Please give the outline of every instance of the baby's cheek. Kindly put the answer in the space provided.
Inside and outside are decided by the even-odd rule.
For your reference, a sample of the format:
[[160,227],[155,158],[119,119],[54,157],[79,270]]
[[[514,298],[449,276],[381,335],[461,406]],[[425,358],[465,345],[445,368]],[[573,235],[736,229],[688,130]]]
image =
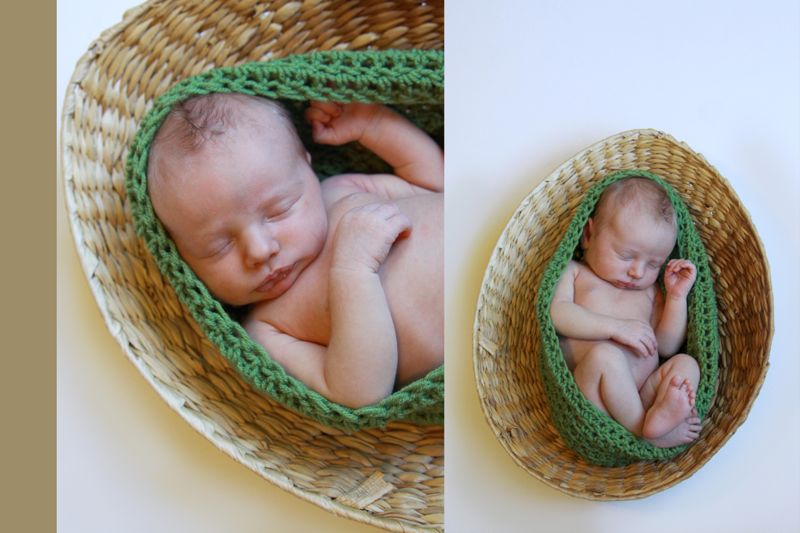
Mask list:
[[230,271],[230,269],[218,268],[206,268],[195,272],[215,298],[229,304],[236,305],[241,305],[242,303],[237,301],[241,291],[236,282],[241,277]]

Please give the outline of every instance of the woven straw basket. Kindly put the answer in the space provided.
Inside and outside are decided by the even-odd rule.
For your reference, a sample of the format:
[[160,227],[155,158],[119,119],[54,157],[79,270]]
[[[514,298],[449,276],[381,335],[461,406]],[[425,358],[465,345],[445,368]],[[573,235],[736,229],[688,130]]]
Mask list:
[[[488,422],[504,447],[519,466],[550,486],[576,497],[598,500],[636,499],[657,493],[689,477],[714,455],[743,423],[766,375],[773,326],[772,294],[765,252],[747,213],[728,183],[703,157],[664,133],[653,130],[634,130],[615,135],[584,150],[563,164],[524,199],[501,235],[488,265],[478,303],[474,333],[474,364],[482,407]],[[682,453],[669,461],[636,463],[623,467],[599,467],[586,462],[564,444],[551,422],[545,393],[539,374],[539,343],[535,313],[536,292],[543,272],[588,187],[614,170],[634,168],[648,170],[664,178],[684,199],[708,253],[718,304],[721,347],[718,390],[698,440]]]
[[62,121],[61,162],[73,236],[89,282],[108,327],[131,361],[172,408],[223,451],[276,485],[336,514],[394,531],[426,531],[443,529],[444,428],[393,422],[384,429],[369,429],[350,434],[323,426],[286,408],[253,390],[204,336],[159,272],[143,242],[135,234],[126,198],[124,166],[128,148],[140,122],[154,100],[178,80],[215,68],[318,50],[339,49],[443,49],[443,2],[322,1],[286,2],[170,0],[149,2],[127,12],[122,22],[102,34],[77,65],[67,91]]

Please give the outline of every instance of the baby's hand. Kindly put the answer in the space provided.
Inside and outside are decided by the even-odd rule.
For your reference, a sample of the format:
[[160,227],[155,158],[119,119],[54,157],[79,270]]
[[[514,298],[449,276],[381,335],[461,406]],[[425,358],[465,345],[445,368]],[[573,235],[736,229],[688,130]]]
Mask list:
[[648,324],[639,320],[627,319],[619,319],[616,324],[616,328],[612,334],[611,339],[631,349],[636,356],[643,357],[654,356],[658,354],[656,337],[652,327]]
[[312,101],[306,110],[305,115],[306,121],[312,125],[312,133],[314,141],[320,144],[339,145],[359,140],[362,136],[384,109],[382,106],[375,104],[322,102]]
[[684,259],[673,259],[668,263],[664,273],[664,283],[666,292],[668,296],[676,298],[685,298],[688,294],[694,283],[696,278],[696,267],[691,261]]
[[334,240],[332,268],[347,270],[367,271],[376,273],[388,254],[394,242],[399,238],[407,236],[411,230],[411,223],[407,216],[401,212],[395,203],[372,203],[355,208],[345,213],[339,221]]

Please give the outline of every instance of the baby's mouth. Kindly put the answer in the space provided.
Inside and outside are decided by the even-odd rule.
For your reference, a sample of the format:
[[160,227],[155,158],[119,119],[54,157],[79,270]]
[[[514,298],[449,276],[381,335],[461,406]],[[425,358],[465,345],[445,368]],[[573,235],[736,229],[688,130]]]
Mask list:
[[256,289],[257,292],[267,292],[289,275],[292,269],[291,265],[286,267],[283,267],[276,270],[272,271]]

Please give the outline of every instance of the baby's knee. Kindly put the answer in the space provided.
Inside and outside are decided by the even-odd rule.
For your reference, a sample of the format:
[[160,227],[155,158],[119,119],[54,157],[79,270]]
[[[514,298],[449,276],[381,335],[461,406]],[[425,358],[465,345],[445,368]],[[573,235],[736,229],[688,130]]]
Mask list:
[[625,365],[627,365],[625,354],[618,348],[612,344],[608,343],[598,343],[589,350],[584,356],[579,365],[590,371],[599,372],[607,369]]
[[700,373],[699,366],[695,358],[687,354],[679,353],[670,358],[664,365],[671,373],[676,372],[691,380],[699,379]]

